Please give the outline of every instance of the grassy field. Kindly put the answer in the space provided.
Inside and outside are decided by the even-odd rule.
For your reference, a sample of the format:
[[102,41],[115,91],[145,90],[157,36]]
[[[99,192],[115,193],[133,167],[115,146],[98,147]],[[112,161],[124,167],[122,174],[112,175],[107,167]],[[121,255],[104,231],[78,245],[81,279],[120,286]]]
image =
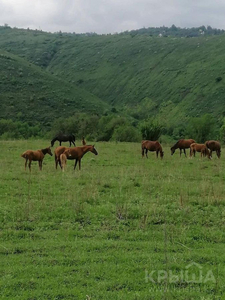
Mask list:
[[69,161],[64,173],[54,168],[54,157],[46,156],[43,165],[43,171],[39,172],[37,163],[32,163],[32,172],[24,171],[24,159],[19,156],[24,150],[44,148],[50,144],[48,140],[30,141],[0,141],[0,166],[0,193],[1,197],[0,206],[0,250],[1,260],[0,299],[16,299],[84,299],[88,300],[113,299],[225,299],[225,276],[224,272],[225,254],[224,250],[225,196],[224,190],[225,170],[225,159],[223,152],[220,161],[214,156],[211,161],[198,157],[191,159],[179,156],[178,151],[171,157],[169,147],[164,147],[164,160],[156,159],[154,153],[149,153],[149,159],[141,158],[140,144],[124,143],[97,143],[98,157],[88,152],[82,160],[81,170],[73,171],[73,162]]

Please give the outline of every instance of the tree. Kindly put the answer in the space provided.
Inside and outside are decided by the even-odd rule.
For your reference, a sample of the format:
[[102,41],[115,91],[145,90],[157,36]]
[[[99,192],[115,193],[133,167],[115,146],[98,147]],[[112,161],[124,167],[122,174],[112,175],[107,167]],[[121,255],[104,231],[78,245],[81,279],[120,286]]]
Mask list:
[[210,114],[206,114],[200,117],[191,118],[187,127],[186,131],[186,135],[187,137],[195,139],[198,143],[204,143],[206,140],[211,139],[215,139],[216,133],[216,123],[214,118]]

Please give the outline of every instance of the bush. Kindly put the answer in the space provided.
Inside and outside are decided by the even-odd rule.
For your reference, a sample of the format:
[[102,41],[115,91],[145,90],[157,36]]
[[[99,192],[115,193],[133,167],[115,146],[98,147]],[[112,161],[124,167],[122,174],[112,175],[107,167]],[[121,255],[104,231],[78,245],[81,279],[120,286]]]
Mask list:
[[209,114],[206,114],[201,117],[197,118],[191,118],[187,127],[186,132],[186,137],[195,139],[198,143],[203,143],[207,140],[212,139],[216,139],[218,134],[218,129],[216,126],[216,122],[214,118]]
[[163,127],[159,123],[152,121],[146,121],[140,126],[141,130],[142,139],[147,140],[154,140],[152,141],[158,140],[161,134]]
[[130,125],[125,125],[127,126],[121,126],[116,128],[113,134],[113,135],[112,139],[117,141],[124,142],[139,142],[141,139],[141,133],[134,127]]
[[43,135],[41,129],[38,125],[34,126],[30,126],[28,123],[19,121],[7,120],[3,119],[1,120],[0,121],[0,135],[2,139],[8,139],[13,138],[17,139],[22,138],[26,139],[32,137],[42,137]]

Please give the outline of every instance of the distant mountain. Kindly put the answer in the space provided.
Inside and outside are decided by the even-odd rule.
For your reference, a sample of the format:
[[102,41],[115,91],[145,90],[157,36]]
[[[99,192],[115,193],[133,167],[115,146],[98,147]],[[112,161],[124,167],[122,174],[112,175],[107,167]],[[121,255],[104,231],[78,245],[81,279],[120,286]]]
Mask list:
[[225,36],[223,30],[201,27],[194,29],[180,29],[174,25],[170,28],[162,27],[158,28],[142,29],[115,35],[75,34],[57,33],[53,34],[39,31],[14,29],[7,27],[0,27],[0,45],[1,53],[0,60],[1,92],[0,97],[2,109],[0,115],[9,118],[16,118],[18,112],[22,112],[24,119],[37,121],[45,123],[59,116],[72,115],[75,110],[101,114],[105,111],[113,108],[120,114],[127,114],[138,120],[153,117],[163,121],[167,126],[175,126],[180,120],[184,122],[191,117],[210,113],[220,121],[225,115],[225,69]]

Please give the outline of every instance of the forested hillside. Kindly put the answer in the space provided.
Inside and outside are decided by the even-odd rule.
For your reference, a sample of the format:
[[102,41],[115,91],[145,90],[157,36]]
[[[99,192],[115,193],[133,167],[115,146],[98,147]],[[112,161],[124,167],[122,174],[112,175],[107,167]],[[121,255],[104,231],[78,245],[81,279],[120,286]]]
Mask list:
[[[174,29],[175,35],[154,35],[148,30],[112,35],[104,35],[88,34],[84,35],[57,33],[53,34],[37,31],[13,29],[6,26],[0,28],[0,49],[5,52],[1,55],[0,64],[5,73],[1,74],[1,84],[4,94],[1,93],[1,102],[5,103],[1,112],[7,118],[13,118],[22,112],[24,121],[28,121],[34,118],[41,123],[47,119],[64,115],[68,111],[70,116],[78,110],[87,113],[102,115],[112,111],[116,116],[130,116],[130,121],[133,125],[146,120],[153,122],[153,118],[163,125],[165,134],[173,134],[174,129],[189,123],[190,118],[203,116],[209,114],[217,120],[218,124],[222,126],[225,113],[224,101],[225,97],[224,75],[225,51],[225,36],[222,31],[212,31],[210,26],[207,34],[200,34],[195,37],[181,37],[177,34],[178,28]],[[50,110],[46,109],[44,105],[51,106]],[[197,32],[203,33],[200,28]],[[5,80],[10,77],[10,81]]]

